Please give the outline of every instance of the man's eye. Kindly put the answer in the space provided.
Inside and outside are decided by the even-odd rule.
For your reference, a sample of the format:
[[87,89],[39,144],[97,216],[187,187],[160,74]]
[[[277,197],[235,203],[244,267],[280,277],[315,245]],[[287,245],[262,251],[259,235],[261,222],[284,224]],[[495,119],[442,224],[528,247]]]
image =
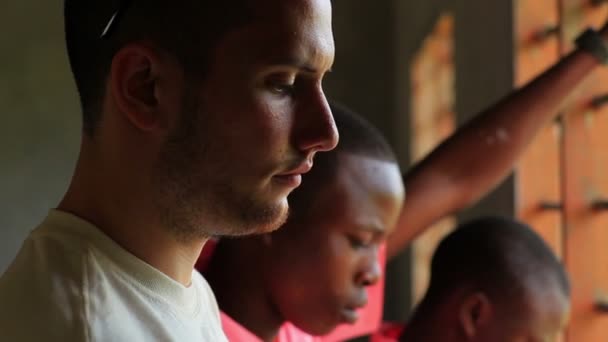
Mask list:
[[350,243],[353,248],[358,249],[366,248],[370,246],[371,246],[372,242],[363,240],[359,237],[355,236],[349,236],[348,238]]
[[290,95],[294,92],[295,84],[295,75],[289,74],[279,74],[277,75],[273,75],[267,78],[265,82],[265,86],[267,90],[274,94],[282,96]]
[[269,86],[270,90],[275,93],[281,95],[288,95],[292,94],[294,89],[294,85],[292,84],[273,84]]

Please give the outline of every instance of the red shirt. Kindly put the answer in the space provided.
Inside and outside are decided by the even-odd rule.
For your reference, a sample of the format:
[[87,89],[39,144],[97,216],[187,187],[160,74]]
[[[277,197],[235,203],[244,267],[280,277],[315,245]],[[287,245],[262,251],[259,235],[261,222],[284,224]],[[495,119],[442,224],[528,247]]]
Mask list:
[[373,334],[370,339],[370,342],[398,342],[405,329],[405,324],[399,323],[385,322],[378,331]]

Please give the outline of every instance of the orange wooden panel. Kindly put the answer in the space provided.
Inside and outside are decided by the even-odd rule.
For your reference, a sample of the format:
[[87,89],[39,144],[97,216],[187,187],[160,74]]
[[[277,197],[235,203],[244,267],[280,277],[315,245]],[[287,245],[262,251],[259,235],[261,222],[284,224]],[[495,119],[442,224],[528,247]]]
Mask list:
[[553,64],[557,59],[559,55],[559,36],[555,28],[557,28],[559,23],[559,6],[557,0],[514,0],[515,12],[515,32],[516,62],[515,85],[520,86],[526,83]]
[[[559,208],[552,210],[542,209],[541,204],[561,204],[560,187],[560,152],[561,124],[558,122],[540,132],[537,137],[521,158],[516,169],[516,213],[518,217],[532,226],[543,236],[557,254],[561,256],[563,243],[562,230],[562,217]],[[514,0],[516,20],[515,33],[516,58],[515,81],[517,87],[522,86],[552,65],[559,59],[559,36],[558,32],[559,6],[557,0]]]
[[[596,108],[590,107],[590,102],[595,96],[608,94],[608,69],[603,69],[591,77],[577,92],[576,99],[565,115],[564,177],[565,215],[567,231],[566,250],[566,262],[572,280],[573,292],[572,320],[568,333],[568,341],[603,342],[608,341],[608,314],[597,311],[595,307],[596,296],[601,293],[608,294],[608,212],[594,209],[593,202],[608,197],[608,107]],[[563,0],[564,24],[564,51],[570,50],[575,37],[588,26],[600,26],[608,16],[608,8],[588,6],[588,1],[576,0]]]
[[[594,311],[594,301],[598,291],[608,294],[608,212],[594,210],[592,204],[596,200],[608,197],[608,109],[590,110],[582,97],[577,107],[573,109],[567,114],[564,157],[565,161],[565,214],[567,231],[566,250],[566,263],[572,280],[573,290],[573,299],[572,322],[569,334],[571,341],[608,341],[608,314],[599,314]],[[595,78],[595,86],[588,88],[589,96],[593,94],[591,88],[603,88],[604,93],[608,91],[608,71]],[[598,82],[603,79],[603,85]]]
[[570,51],[574,46],[574,39],[585,29],[590,26],[598,28],[605,22],[606,18],[607,9],[606,5],[592,5],[592,0],[561,0],[563,37],[562,44],[564,52]]
[[[453,16],[446,14],[440,17],[434,29],[425,40],[419,52],[411,65],[412,98],[411,123],[412,121],[411,150],[413,161],[419,160],[429,153],[434,147],[452,133],[455,127],[455,117],[453,112],[455,91],[454,86],[453,39]],[[447,218],[429,229],[413,243],[413,282],[412,287],[414,304],[420,300],[427,288],[430,275],[430,266],[432,255],[437,245],[447,233],[451,231],[455,224],[455,218]]]

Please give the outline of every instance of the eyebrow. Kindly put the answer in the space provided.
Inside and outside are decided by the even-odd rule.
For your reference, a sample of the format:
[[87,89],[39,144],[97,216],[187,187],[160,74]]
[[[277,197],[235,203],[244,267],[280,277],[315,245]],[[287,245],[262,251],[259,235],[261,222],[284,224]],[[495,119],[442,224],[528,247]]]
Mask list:
[[[263,65],[270,66],[284,66],[301,70],[310,73],[316,74],[320,72],[318,68],[316,68],[308,63],[302,58],[294,57],[284,58],[275,60],[271,60]],[[326,73],[332,72],[333,62],[331,67],[324,72]]]
[[289,61],[273,63],[268,63],[267,66],[287,67],[296,69],[307,72],[308,73],[315,74],[319,73],[318,69],[311,66],[311,65],[304,63],[298,63],[298,62],[294,60],[295,61]]

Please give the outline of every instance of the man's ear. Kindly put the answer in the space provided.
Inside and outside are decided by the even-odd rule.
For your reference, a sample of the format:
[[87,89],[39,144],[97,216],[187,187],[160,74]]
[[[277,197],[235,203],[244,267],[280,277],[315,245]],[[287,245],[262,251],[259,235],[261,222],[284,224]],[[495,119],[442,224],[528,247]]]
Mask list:
[[487,295],[481,292],[476,292],[467,296],[462,303],[459,309],[459,322],[466,337],[470,340],[477,336],[482,328],[491,320],[494,314],[494,307]]
[[125,118],[136,128],[143,131],[151,131],[166,126],[166,121],[160,108],[158,94],[159,82],[162,78],[167,66],[162,61],[160,56],[151,48],[141,44],[129,44],[121,49],[114,57],[112,63],[109,82],[111,87],[111,94],[116,106]]

